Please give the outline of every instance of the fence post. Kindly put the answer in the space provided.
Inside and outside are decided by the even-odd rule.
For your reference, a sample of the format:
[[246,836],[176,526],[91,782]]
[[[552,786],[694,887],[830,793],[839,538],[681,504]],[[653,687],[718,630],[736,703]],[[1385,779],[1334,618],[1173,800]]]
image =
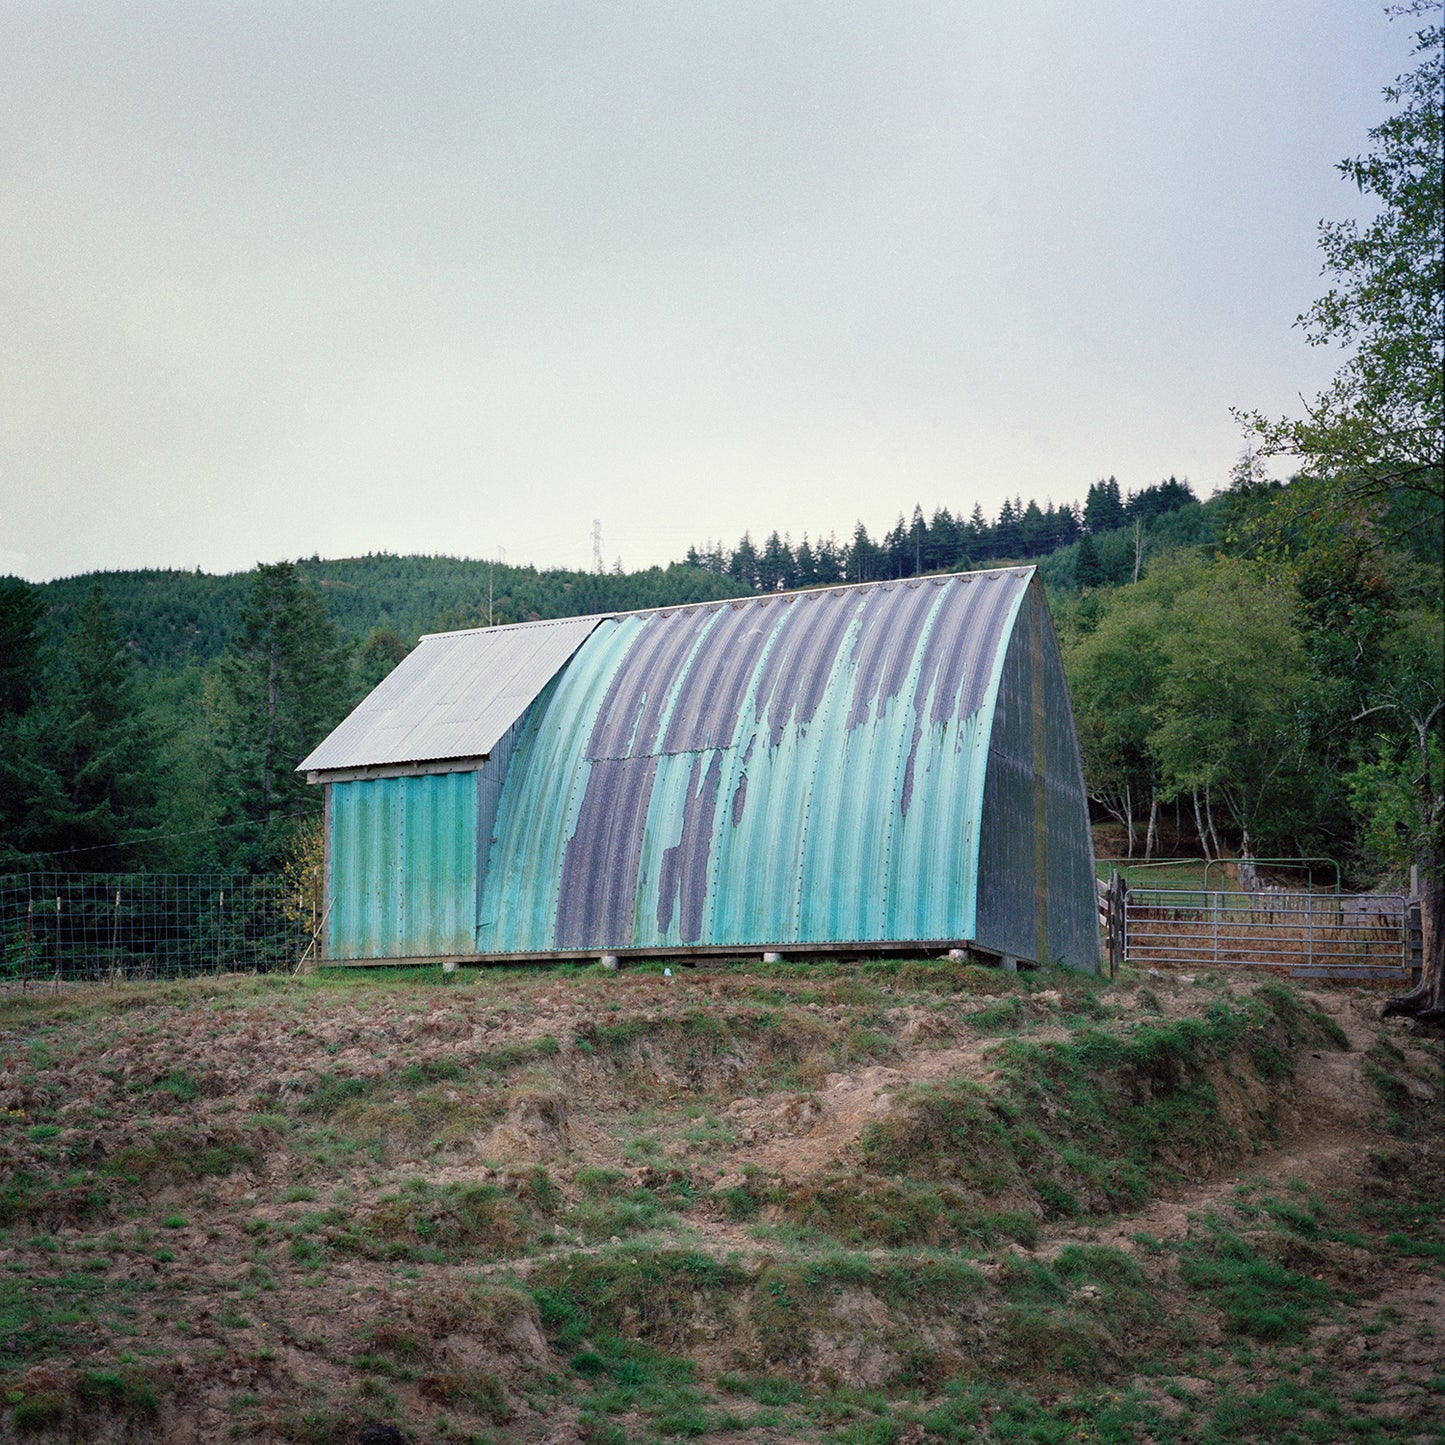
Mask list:
[[1219,966],[1219,919],[1221,894],[1211,893],[1207,895],[1211,901],[1210,906],[1212,922],[1212,961],[1215,966]]
[[121,891],[118,887],[115,893],[113,913],[111,947],[111,974],[113,982],[118,981],[117,976],[119,970],[118,959],[118,939],[121,895]]
[[1129,954],[1128,911],[1129,889],[1125,878],[1122,874],[1118,876],[1117,891],[1117,955],[1120,966],[1127,963]]
[[61,924],[62,900],[57,893],[56,904],[56,915],[55,942],[56,948],[53,981],[53,992],[58,992],[61,970]]
[[218,904],[218,922],[216,948],[215,952],[214,973],[218,975],[220,971],[220,965],[224,927],[225,889],[219,891]]
[[1306,966],[1310,968],[1313,964],[1313,895],[1310,891],[1305,893],[1307,934],[1306,943]]
[[22,974],[22,991],[28,990],[28,977],[33,927],[33,899],[27,899],[27,913],[24,960]]
[[1124,963],[1127,891],[1124,877],[1117,869],[1111,873],[1110,888],[1110,979],[1116,978],[1118,967]]

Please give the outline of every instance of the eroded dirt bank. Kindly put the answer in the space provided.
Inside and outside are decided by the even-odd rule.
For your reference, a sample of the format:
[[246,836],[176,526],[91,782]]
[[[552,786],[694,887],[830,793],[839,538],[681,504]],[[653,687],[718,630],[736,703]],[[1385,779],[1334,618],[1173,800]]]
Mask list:
[[565,971],[195,982],[0,999],[0,1326],[6,1438],[309,1441],[551,1440],[1432,1440],[1445,1439],[1440,1042],[1379,1018],[1378,996],[1215,976],[1090,980],[922,962],[639,972]]

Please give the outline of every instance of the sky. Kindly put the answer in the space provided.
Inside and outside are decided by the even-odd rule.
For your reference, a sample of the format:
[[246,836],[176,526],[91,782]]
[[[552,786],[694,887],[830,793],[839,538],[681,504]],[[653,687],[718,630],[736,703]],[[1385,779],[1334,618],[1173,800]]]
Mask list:
[[1007,496],[1075,502],[1102,476],[1136,489],[1175,474],[1205,495],[1224,485],[1245,444],[1231,406],[1286,413],[1323,386],[1341,357],[1309,346],[1293,321],[1321,291],[1317,223],[1360,213],[1360,198],[1335,170],[1387,113],[1381,87],[1409,67],[1410,29],[1368,0],[828,1],[824,3],[374,0],[0,0],[0,571],[40,580],[98,569],[171,566],[230,572],[280,558],[422,552],[588,568],[598,520],[606,565],[662,565],[712,538],[884,530],[915,505],[994,513]]

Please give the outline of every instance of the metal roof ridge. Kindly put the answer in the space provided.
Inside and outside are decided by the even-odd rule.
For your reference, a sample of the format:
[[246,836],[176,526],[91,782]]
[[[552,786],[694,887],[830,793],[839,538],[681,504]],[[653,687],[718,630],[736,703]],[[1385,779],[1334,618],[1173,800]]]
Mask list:
[[677,612],[690,609],[729,606],[753,601],[760,602],[886,587],[916,585],[925,582],[941,585],[958,580],[1009,575],[1019,579],[1038,573],[1037,564],[1027,563],[955,573],[951,572],[919,574],[908,578],[884,578],[855,582],[823,584],[813,587],[754,593],[738,597],[711,598],[688,602],[669,603],[651,607],[583,614],[443,632],[422,634],[417,642],[435,638],[449,638],[472,634],[486,634],[588,620],[600,621]]

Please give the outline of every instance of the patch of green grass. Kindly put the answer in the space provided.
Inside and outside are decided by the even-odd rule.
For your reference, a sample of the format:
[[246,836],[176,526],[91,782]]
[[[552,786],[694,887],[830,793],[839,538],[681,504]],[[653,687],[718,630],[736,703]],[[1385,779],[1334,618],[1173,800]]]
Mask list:
[[510,1420],[515,1412],[504,1385],[497,1375],[484,1369],[465,1367],[429,1373],[421,1378],[420,1389],[425,1398],[475,1412],[495,1424],[503,1424]]
[[188,1103],[195,1099],[201,1091],[200,1084],[184,1070],[172,1070],[162,1079],[151,1085],[153,1092],[170,1094],[177,1102]]
[[21,1435],[54,1430],[60,1428],[70,1416],[71,1408],[69,1401],[57,1392],[48,1390],[22,1396],[13,1406],[13,1421],[16,1431]]
[[1038,1238],[1038,1218],[981,1202],[977,1191],[957,1184],[915,1178],[900,1170],[894,1178],[865,1173],[840,1174],[781,1189],[777,1200],[788,1220],[805,1228],[818,1230],[846,1244],[874,1244],[892,1248],[915,1244],[938,1245],[947,1242],[964,1249],[982,1249],[1009,1240],[1030,1245]]
[[418,1088],[440,1082],[459,1081],[466,1077],[466,1071],[458,1060],[452,1055],[438,1055],[406,1064],[395,1076],[395,1083],[405,1088]]
[[92,1276],[69,1275],[45,1276],[28,1273],[24,1275],[0,1274],[0,1365],[22,1364],[31,1360],[63,1356],[79,1348],[95,1324],[105,1317],[107,1306],[113,1307],[120,1302],[108,1294],[103,1282]]
[[18,1170],[0,1181],[0,1227],[37,1226],[62,1220],[84,1220],[108,1212],[111,1198],[103,1185],[85,1175],[59,1183],[41,1177],[28,1170]]
[[965,1017],[969,1028],[980,1034],[997,1034],[1017,1030],[1027,1021],[1022,998],[1014,996],[969,1012]]
[[325,1220],[326,1241],[339,1250],[373,1259],[431,1261],[512,1257],[525,1251],[536,1237],[536,1226],[527,1208],[512,1194],[494,1184],[448,1184],[437,1187],[418,1179],[382,1197],[370,1207],[352,1216]]
[[1145,1438],[1161,1442],[1178,1439],[1168,1420],[1144,1392],[1133,1390],[1085,1390],[1058,1395],[1053,1389],[1038,1395],[1008,1379],[973,1377],[951,1383],[942,1402],[921,1415],[926,1439],[956,1445],[980,1445],[984,1442],[1026,1442],[1030,1445],[1072,1445],[1081,1441],[1096,1441],[1108,1445],[1128,1445]]
[[731,1293],[750,1284],[750,1276],[739,1267],[691,1250],[625,1245],[591,1254],[567,1253],[542,1260],[528,1282],[545,1327],[566,1350],[601,1332],[633,1333],[650,1344],[664,1348],[684,1340],[698,1299],[722,1309]]
[[1334,1291],[1325,1283],[1261,1255],[1244,1237],[1215,1223],[1202,1236],[1179,1245],[1181,1280],[1194,1290],[1206,1292],[1211,1304],[1222,1312],[1227,1333],[1271,1344],[1294,1344],[1303,1339],[1314,1320],[1334,1299]]
[[137,1184],[183,1183],[213,1177],[225,1177],[239,1168],[250,1168],[260,1159],[255,1143],[234,1129],[196,1129],[185,1128],[160,1131],[124,1146],[97,1164],[97,1173]]
[[372,1081],[331,1071],[327,1071],[318,1077],[311,1086],[302,1107],[302,1112],[324,1119],[329,1117],[347,1104],[365,1098],[373,1091],[374,1085]]
[[86,1406],[100,1406],[118,1411],[134,1419],[152,1418],[159,1413],[159,1402],[154,1388],[150,1381],[136,1371],[89,1371],[82,1375],[76,1387],[77,1398]]
[[600,1243],[615,1236],[622,1237],[658,1228],[672,1220],[672,1215],[663,1209],[655,1195],[647,1189],[639,1188],[623,1196],[585,1198],[563,1215],[563,1222],[590,1244]]

